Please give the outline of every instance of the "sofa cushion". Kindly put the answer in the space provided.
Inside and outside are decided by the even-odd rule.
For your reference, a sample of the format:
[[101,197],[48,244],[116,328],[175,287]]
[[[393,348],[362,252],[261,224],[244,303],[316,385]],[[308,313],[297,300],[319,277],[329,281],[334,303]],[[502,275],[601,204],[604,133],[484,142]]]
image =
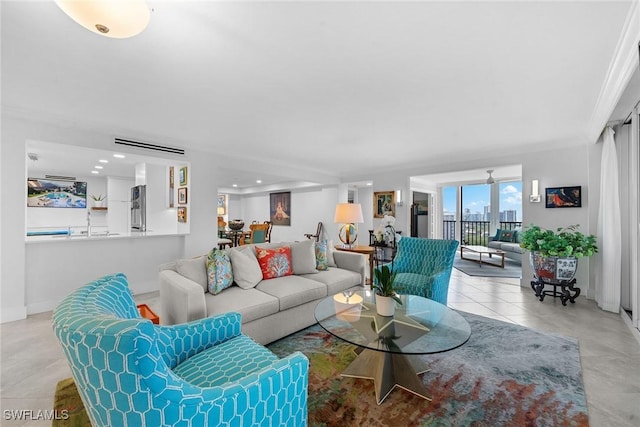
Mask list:
[[237,285],[244,289],[252,288],[262,280],[262,271],[253,251],[239,250],[229,250],[229,256],[231,261],[234,280]]
[[292,243],[290,244],[291,250],[291,255],[293,266],[293,273],[297,275],[313,273],[317,273],[316,266],[316,258],[314,246],[315,241],[308,239],[303,241]]
[[291,248],[287,246],[271,249],[264,249],[257,246],[255,249],[256,251],[256,256],[262,272],[262,278],[266,280],[293,274],[291,255]]
[[519,243],[507,243],[503,242],[500,247],[503,251],[508,252],[520,253],[521,254],[525,252],[526,251],[522,248],[521,248]]
[[362,282],[361,274],[348,270],[330,267],[325,271],[321,271],[313,275],[306,275],[302,277],[323,283],[327,286],[327,295],[333,295],[354,286],[360,286]]
[[279,303],[278,299],[254,288],[244,289],[237,287],[230,287],[217,295],[205,294],[205,302],[208,316],[225,313],[231,311],[239,312],[242,316],[242,322],[246,323],[279,312]]
[[179,274],[197,283],[202,286],[204,292],[207,292],[208,288],[206,263],[207,259],[207,255],[203,255],[198,257],[189,259],[179,259],[176,264],[176,269]]
[[317,242],[314,243],[315,253],[316,271],[324,271],[328,270],[328,251],[327,242],[326,240]]
[[228,252],[214,248],[208,255],[207,264],[208,292],[215,295],[232,285],[233,281],[232,267]]
[[[257,285],[255,289],[277,298],[280,303],[279,307],[280,311],[295,307],[314,300],[327,296],[327,286],[310,278],[306,278],[293,275],[295,276],[287,276],[268,280],[264,280]],[[307,275],[316,278],[317,274]]]
[[337,265],[335,261],[334,256],[335,249],[334,244],[332,240],[328,240],[327,243],[327,258],[328,266],[331,267],[337,267]]

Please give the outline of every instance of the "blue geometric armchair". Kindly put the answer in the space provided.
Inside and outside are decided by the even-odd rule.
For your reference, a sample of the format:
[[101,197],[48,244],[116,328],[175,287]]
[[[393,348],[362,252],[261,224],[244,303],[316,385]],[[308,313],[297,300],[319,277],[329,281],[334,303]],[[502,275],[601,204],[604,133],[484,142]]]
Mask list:
[[217,426],[272,425],[305,426],[307,421],[308,359],[298,351],[282,359],[241,333],[241,319],[239,313],[231,313],[174,326],[158,326],[140,316],[124,275],[120,273],[101,278],[78,289],[64,299],[54,312],[53,327],[66,355],[78,390],[93,426]]
[[448,287],[458,242],[454,240],[445,240],[410,237],[402,237],[397,244],[397,252],[393,262],[393,271],[397,273],[393,286],[401,288],[399,293],[422,296],[443,304],[447,304]]

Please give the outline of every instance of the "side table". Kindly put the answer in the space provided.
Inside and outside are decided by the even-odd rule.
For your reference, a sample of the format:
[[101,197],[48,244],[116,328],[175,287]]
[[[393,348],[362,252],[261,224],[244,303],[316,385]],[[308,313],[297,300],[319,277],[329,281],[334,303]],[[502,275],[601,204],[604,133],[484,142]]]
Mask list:
[[366,282],[371,286],[371,289],[373,289],[373,265],[375,250],[375,248],[371,246],[358,245],[354,245],[350,247],[344,247],[341,245],[336,245],[334,249],[341,251],[352,252],[362,254],[368,257],[369,265],[369,271],[370,273],[369,278]]
[[[535,296],[538,297],[540,301],[543,301],[545,296],[547,295],[555,297],[560,297],[563,306],[566,306],[568,301],[575,304],[575,300],[581,293],[581,288],[575,288],[576,280],[575,278],[570,281],[562,280],[557,282],[548,282],[539,278],[536,280],[531,282],[531,286],[535,293]],[[545,290],[545,286],[553,286],[553,290]],[[561,288],[559,292],[557,286]]]

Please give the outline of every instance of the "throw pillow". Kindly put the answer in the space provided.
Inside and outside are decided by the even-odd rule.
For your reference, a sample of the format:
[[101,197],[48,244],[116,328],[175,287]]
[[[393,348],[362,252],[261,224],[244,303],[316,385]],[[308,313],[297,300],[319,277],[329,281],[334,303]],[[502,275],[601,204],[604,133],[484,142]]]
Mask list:
[[328,249],[327,240],[323,240],[325,241],[315,242],[315,251],[316,269],[322,271],[328,270]]
[[287,246],[271,249],[264,249],[256,246],[256,254],[261,271],[263,279],[269,279],[291,275],[293,272],[291,258],[291,248]]
[[203,293],[207,291],[207,279],[206,264],[207,256],[203,255],[198,257],[190,259],[182,259],[177,261],[176,265],[176,269],[179,274],[201,285],[203,289]]
[[236,284],[243,289],[249,289],[255,287],[262,279],[262,272],[258,262],[251,252],[232,249],[228,253],[231,261],[233,277]]
[[308,239],[303,241],[293,243],[290,245],[293,274],[300,275],[304,274],[317,273],[316,266],[316,257],[314,247],[315,240]]
[[223,290],[231,286],[233,282],[233,278],[231,262],[229,256],[226,251],[218,249],[212,249],[208,256],[207,263],[208,290],[211,294],[215,295],[219,293]]
[[504,242],[513,242],[515,237],[515,235],[514,231],[510,230],[500,230],[499,237],[499,241]]

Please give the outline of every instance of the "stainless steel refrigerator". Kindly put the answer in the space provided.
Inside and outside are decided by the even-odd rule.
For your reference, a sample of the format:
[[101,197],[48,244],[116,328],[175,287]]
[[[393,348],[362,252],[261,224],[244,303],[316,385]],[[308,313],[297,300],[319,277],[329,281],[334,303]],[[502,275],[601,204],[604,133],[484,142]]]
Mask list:
[[131,228],[135,231],[146,231],[146,185],[138,185],[131,188]]

